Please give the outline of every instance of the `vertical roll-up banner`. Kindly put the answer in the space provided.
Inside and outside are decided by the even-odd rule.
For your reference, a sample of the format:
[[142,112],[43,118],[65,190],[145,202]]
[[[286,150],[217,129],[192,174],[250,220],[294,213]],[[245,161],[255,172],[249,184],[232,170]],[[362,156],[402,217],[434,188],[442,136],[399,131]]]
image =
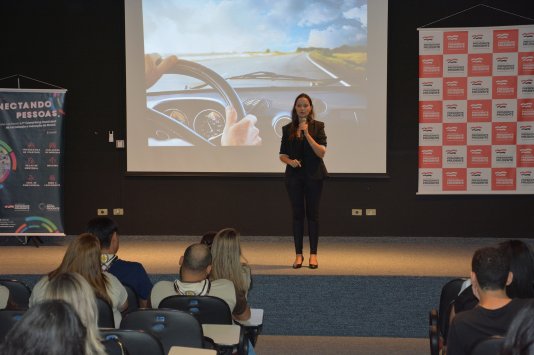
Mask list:
[[419,29],[419,175],[418,194],[534,194],[534,25],[521,26],[429,29]]
[[17,236],[65,236],[62,220],[62,167],[64,104],[66,90],[4,89],[0,89],[0,235]]

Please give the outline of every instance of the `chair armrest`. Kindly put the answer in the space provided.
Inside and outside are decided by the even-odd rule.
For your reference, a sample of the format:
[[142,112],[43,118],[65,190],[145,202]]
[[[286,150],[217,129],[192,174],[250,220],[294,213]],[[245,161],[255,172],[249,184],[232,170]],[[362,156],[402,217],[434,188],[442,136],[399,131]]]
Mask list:
[[217,354],[216,350],[210,349],[202,349],[185,347],[177,346],[172,346],[169,351],[168,355],[215,355]]
[[241,327],[237,325],[223,324],[202,324],[203,332],[205,336],[211,338],[217,345],[230,346],[238,346],[240,339]]
[[248,320],[244,321],[235,321],[242,325],[246,327],[256,327],[260,326],[260,328],[263,324],[263,318],[264,310],[262,309],[252,308],[250,309],[251,313],[251,317]]
[[235,323],[240,325],[244,327],[245,333],[245,337],[250,341],[253,346],[255,346],[257,341],[258,336],[261,334],[263,325],[263,317],[264,311],[263,309],[251,308],[251,316],[249,320],[245,321],[240,321],[234,320]]

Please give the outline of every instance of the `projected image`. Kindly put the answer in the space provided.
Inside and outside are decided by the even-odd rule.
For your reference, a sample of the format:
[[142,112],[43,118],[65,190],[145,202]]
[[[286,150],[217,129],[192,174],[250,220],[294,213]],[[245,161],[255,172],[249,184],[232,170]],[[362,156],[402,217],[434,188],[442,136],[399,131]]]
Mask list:
[[301,92],[307,92],[313,99],[317,119],[325,122],[329,143],[342,148],[350,148],[359,125],[366,120],[367,96],[367,1],[323,1],[303,0],[281,1],[241,0],[231,1],[217,0],[208,2],[193,0],[142,0],[142,6],[145,61],[146,105],[151,113],[145,130],[147,147],[186,147],[253,146],[259,157],[276,157],[283,127],[291,121],[291,111],[294,98]]

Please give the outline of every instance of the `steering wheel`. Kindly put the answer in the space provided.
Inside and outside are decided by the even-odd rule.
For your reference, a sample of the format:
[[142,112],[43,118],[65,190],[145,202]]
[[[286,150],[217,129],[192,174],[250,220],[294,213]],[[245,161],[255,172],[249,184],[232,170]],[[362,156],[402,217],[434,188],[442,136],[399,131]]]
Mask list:
[[185,75],[199,79],[208,84],[218,92],[223,98],[227,104],[234,107],[237,113],[238,120],[242,119],[245,115],[245,111],[242,103],[237,93],[228,83],[224,78],[214,71],[202,65],[195,62],[179,59],[175,66],[169,72],[169,74],[178,74]]
[[[237,119],[239,120],[245,117],[245,109],[237,93],[228,83],[224,78],[214,71],[200,64],[190,61],[179,59],[173,68],[172,68],[165,74],[178,74],[193,77],[200,80],[209,85],[219,93],[227,105],[234,107],[237,113]],[[154,110],[149,119],[168,134],[178,135],[193,145],[208,144],[215,145],[189,127],[180,122],[173,120],[165,114]],[[181,127],[177,133],[177,125]]]

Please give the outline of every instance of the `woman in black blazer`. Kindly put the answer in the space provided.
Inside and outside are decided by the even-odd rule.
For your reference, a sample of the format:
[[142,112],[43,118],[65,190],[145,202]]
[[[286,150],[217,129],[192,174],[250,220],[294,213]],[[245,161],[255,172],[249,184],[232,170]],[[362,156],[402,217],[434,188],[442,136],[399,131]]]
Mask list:
[[292,122],[284,126],[280,152],[280,160],[286,164],[285,182],[292,208],[293,222],[292,220],[296,257],[293,268],[301,268],[304,259],[302,251],[303,245],[304,217],[306,216],[308,223],[308,230],[310,242],[310,251],[309,268],[314,269],[318,268],[317,253],[318,239],[319,205],[323,184],[323,180],[327,175],[327,171],[323,161],[326,152],[327,140],[324,128],[324,123],[314,119],[313,103],[310,97],[303,93],[296,97],[292,112]]

